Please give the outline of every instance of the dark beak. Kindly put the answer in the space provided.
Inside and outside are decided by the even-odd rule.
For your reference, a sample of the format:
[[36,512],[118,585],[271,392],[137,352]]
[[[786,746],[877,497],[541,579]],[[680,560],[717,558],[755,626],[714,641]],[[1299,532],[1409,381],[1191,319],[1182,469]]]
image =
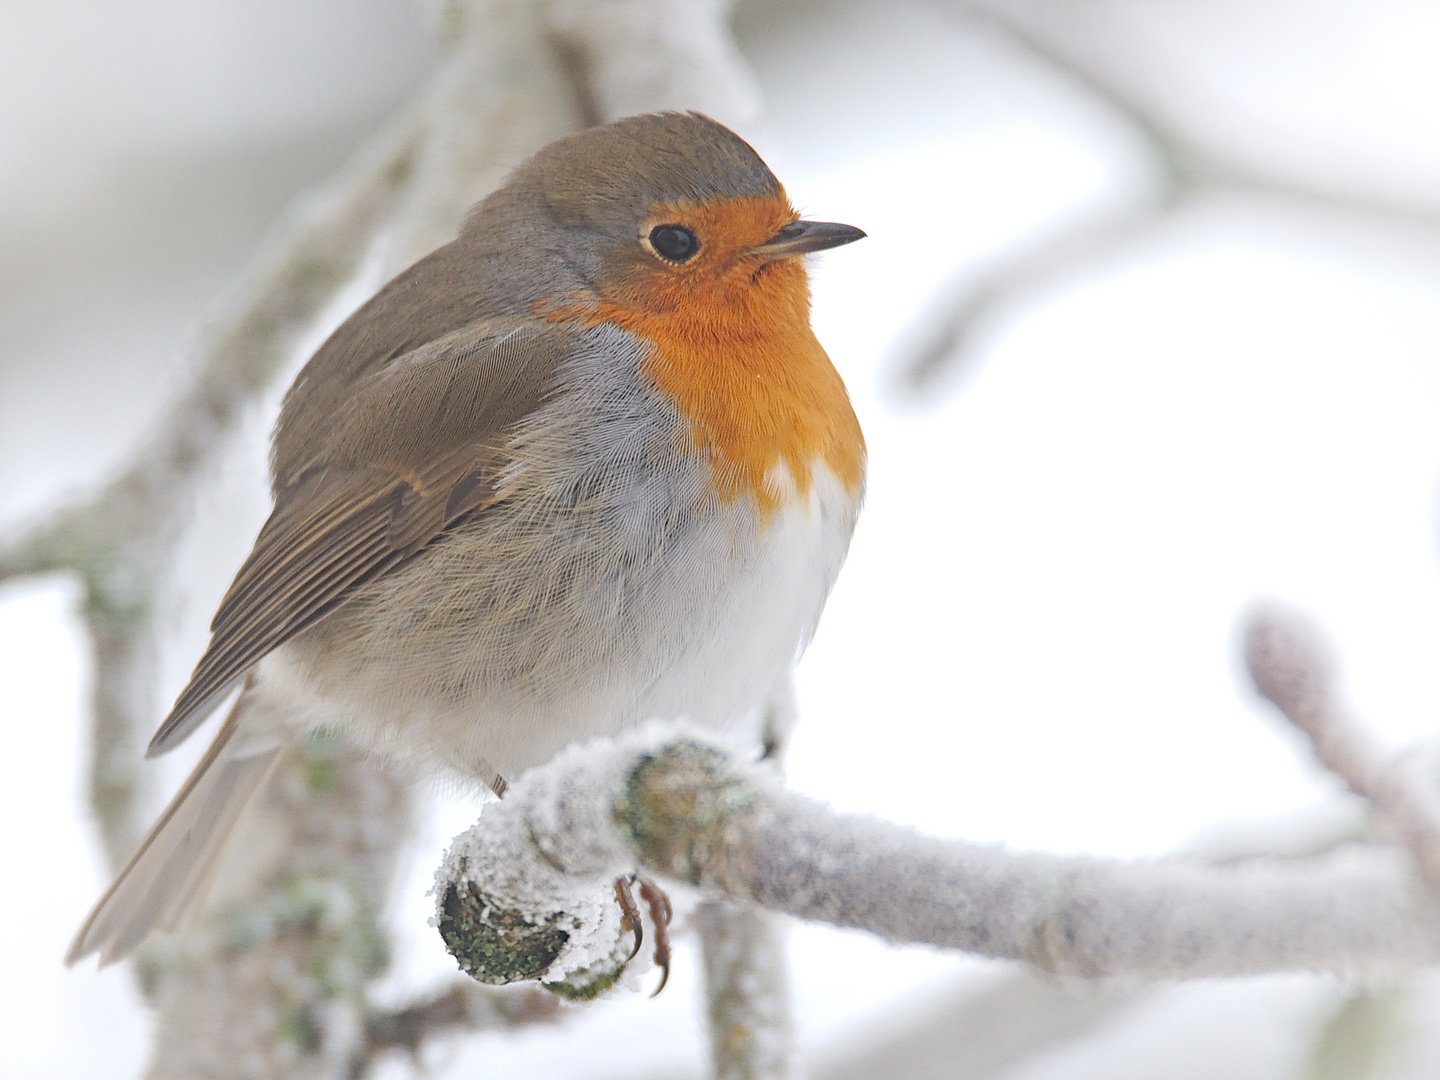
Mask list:
[[862,230],[845,224],[799,220],[787,225],[768,241],[752,249],[752,253],[771,259],[787,258],[824,250],[853,242],[867,236]]

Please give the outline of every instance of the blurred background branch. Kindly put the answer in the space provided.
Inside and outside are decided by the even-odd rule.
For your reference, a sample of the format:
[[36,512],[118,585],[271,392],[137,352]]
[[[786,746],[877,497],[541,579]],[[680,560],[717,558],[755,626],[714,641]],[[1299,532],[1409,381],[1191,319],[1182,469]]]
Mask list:
[[941,0],[954,17],[974,23],[1072,86],[1076,93],[1108,111],[1143,147],[1149,173],[1146,184],[1118,205],[1106,205],[1043,234],[989,264],[969,269],[930,298],[926,314],[894,359],[896,389],[904,395],[923,399],[974,358],[977,337],[995,320],[1020,309],[1043,293],[1122,255],[1198,199],[1220,193],[1266,198],[1331,214],[1362,217],[1392,228],[1423,231],[1440,244],[1440,210],[1421,201],[1397,198],[1380,191],[1355,191],[1313,176],[1291,175],[1230,153],[1190,130],[1182,118],[1169,114],[1153,89],[1143,89],[1134,57],[1126,57],[1113,38],[1115,7],[1105,3],[1072,4],[1053,0]]

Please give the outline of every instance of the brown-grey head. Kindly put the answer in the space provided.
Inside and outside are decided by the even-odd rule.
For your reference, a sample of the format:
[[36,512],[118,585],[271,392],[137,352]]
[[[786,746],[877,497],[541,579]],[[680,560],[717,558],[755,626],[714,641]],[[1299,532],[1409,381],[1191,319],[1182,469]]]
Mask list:
[[620,278],[651,271],[659,275],[704,257],[715,267],[721,255],[758,252],[758,261],[811,252],[859,238],[865,234],[848,226],[800,222],[777,179],[749,144],[727,128],[702,114],[669,112],[630,117],[556,141],[518,168],[505,185],[471,211],[459,238],[484,293],[506,296],[508,313],[529,314],[559,298],[599,294]]
[[856,240],[865,234],[850,226],[799,220],[778,181],[748,143],[722,125],[697,113],[663,113],[630,117],[559,140],[538,152],[470,213],[458,238],[395,278],[345,322],[310,360],[286,400],[274,439],[277,487],[311,460],[324,434],[324,426],[358,380],[411,350],[470,324],[498,316],[555,318],[605,301],[611,310],[730,312],[742,322],[766,310],[786,318],[809,307],[804,270],[794,256]]

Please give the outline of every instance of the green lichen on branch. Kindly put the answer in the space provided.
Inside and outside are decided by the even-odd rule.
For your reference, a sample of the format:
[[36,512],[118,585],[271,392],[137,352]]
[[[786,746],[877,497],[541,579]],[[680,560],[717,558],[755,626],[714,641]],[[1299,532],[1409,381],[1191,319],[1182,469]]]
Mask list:
[[586,1002],[599,997],[617,984],[627,965],[621,961],[612,965],[600,964],[585,967],[569,973],[564,979],[541,983],[545,988],[560,997],[573,1002]]
[[635,844],[643,863],[693,884],[699,884],[726,841],[726,833],[735,818],[752,810],[758,797],[749,780],[738,774],[722,751],[695,742],[681,741],[642,758],[629,775],[624,794],[614,807],[615,820]]
[[529,921],[523,912],[496,908],[473,882],[447,887],[437,926],[448,950],[465,972],[482,983],[500,985],[519,981],[540,979],[556,960],[569,939],[570,933],[562,924],[575,928],[579,924],[563,913],[553,913],[537,923]]

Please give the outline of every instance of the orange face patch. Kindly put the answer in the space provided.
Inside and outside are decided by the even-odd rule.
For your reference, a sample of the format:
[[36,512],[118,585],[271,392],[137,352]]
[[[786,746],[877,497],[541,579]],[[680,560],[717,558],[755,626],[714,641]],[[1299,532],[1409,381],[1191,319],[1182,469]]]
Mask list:
[[865,443],[841,378],[811,330],[808,277],[801,258],[767,260],[750,252],[798,217],[782,194],[655,207],[647,219],[642,236],[661,223],[683,225],[699,237],[699,252],[683,263],[669,263],[636,245],[636,258],[625,259],[613,277],[600,281],[600,297],[541,312],[543,318],[614,324],[655,344],[644,370],[689,419],[694,446],[710,454],[716,488],[730,502],[748,493],[767,514],[788,495],[775,481],[775,468],[783,463],[796,492],[804,495],[812,485],[812,463],[822,460],[852,493],[858,493],[862,478]]

